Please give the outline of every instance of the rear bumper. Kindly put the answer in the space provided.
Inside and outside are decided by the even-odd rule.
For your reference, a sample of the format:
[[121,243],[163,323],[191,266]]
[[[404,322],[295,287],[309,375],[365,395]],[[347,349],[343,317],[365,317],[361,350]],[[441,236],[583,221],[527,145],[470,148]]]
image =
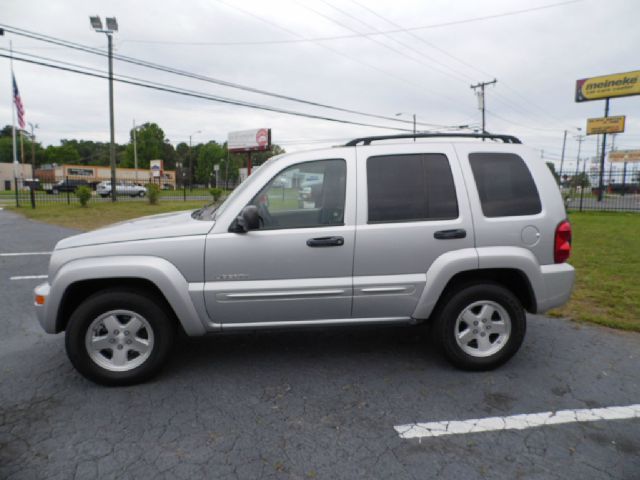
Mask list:
[[56,333],[55,316],[48,314],[49,307],[51,306],[49,300],[50,286],[48,281],[37,286],[34,290],[34,296],[40,296],[44,298],[44,303],[40,304],[34,302],[37,319],[44,330],[48,333]]
[[542,285],[542,292],[536,292],[537,302],[537,313],[543,313],[553,308],[559,307],[564,304],[569,300],[575,280],[575,269],[568,263],[545,265],[540,266]]

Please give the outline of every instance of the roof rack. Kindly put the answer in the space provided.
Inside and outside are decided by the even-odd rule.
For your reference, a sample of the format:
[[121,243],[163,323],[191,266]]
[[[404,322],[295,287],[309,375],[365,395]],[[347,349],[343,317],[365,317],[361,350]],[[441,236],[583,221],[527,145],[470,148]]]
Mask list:
[[371,144],[371,142],[375,141],[397,139],[434,138],[452,137],[459,138],[477,138],[497,140],[502,140],[503,143],[518,144],[522,143],[518,138],[510,135],[483,133],[418,133],[414,134],[407,134],[387,135],[356,138],[348,142],[343,146],[356,146],[361,143],[366,146]]

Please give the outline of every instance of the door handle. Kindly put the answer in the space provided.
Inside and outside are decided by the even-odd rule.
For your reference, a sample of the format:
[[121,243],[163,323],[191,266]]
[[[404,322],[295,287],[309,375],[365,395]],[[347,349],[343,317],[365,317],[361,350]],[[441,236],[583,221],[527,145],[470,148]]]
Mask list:
[[435,239],[459,239],[466,238],[466,229],[452,229],[450,230],[445,230],[437,231],[433,234]]
[[308,239],[306,243],[310,247],[323,247],[336,246],[340,246],[344,245],[344,238],[340,236],[334,236],[332,237],[324,237]]

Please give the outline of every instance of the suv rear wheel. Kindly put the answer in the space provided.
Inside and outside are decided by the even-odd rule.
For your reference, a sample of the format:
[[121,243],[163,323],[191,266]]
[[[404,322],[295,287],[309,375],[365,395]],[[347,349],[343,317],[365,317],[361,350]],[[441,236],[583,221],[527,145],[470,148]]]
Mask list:
[[83,302],[71,315],[66,331],[66,347],[67,353],[74,367],[88,379],[107,385],[127,385],[141,382],[150,378],[160,370],[170,351],[175,333],[175,324],[155,299],[142,292],[111,289],[96,293]]
[[526,314],[520,302],[510,290],[498,284],[485,283],[468,285],[448,297],[436,315],[434,334],[446,357],[451,363],[460,368],[470,370],[489,370],[499,366],[511,358],[521,346],[526,330]]

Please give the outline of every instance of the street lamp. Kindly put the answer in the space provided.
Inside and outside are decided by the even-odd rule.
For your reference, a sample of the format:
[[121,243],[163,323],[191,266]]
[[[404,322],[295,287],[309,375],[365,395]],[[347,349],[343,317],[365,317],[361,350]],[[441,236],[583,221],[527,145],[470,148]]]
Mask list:
[[32,176],[32,180],[35,180],[35,138],[34,129],[40,128],[39,127],[39,125],[28,122],[28,124],[30,127],[31,132],[32,152],[31,159],[32,173],[31,178]]
[[412,115],[413,121],[413,125],[414,143],[416,139],[416,137],[415,139],[416,131],[416,114],[411,114],[403,112],[398,112],[400,113],[396,113],[396,116],[408,115]]
[[192,179],[193,175],[192,166],[192,154],[191,150],[192,146],[192,136],[203,132],[199,130],[189,135],[189,174],[188,178],[190,191],[192,188]]
[[108,60],[109,82],[109,102],[110,124],[110,155],[111,177],[111,191],[112,201],[116,202],[116,172],[115,149],[115,136],[113,98],[113,66],[112,43],[112,34],[118,31],[118,25],[115,17],[106,17],[106,28],[103,29],[101,18],[97,16],[90,16],[90,23],[92,28],[97,32],[106,34],[108,42]]

